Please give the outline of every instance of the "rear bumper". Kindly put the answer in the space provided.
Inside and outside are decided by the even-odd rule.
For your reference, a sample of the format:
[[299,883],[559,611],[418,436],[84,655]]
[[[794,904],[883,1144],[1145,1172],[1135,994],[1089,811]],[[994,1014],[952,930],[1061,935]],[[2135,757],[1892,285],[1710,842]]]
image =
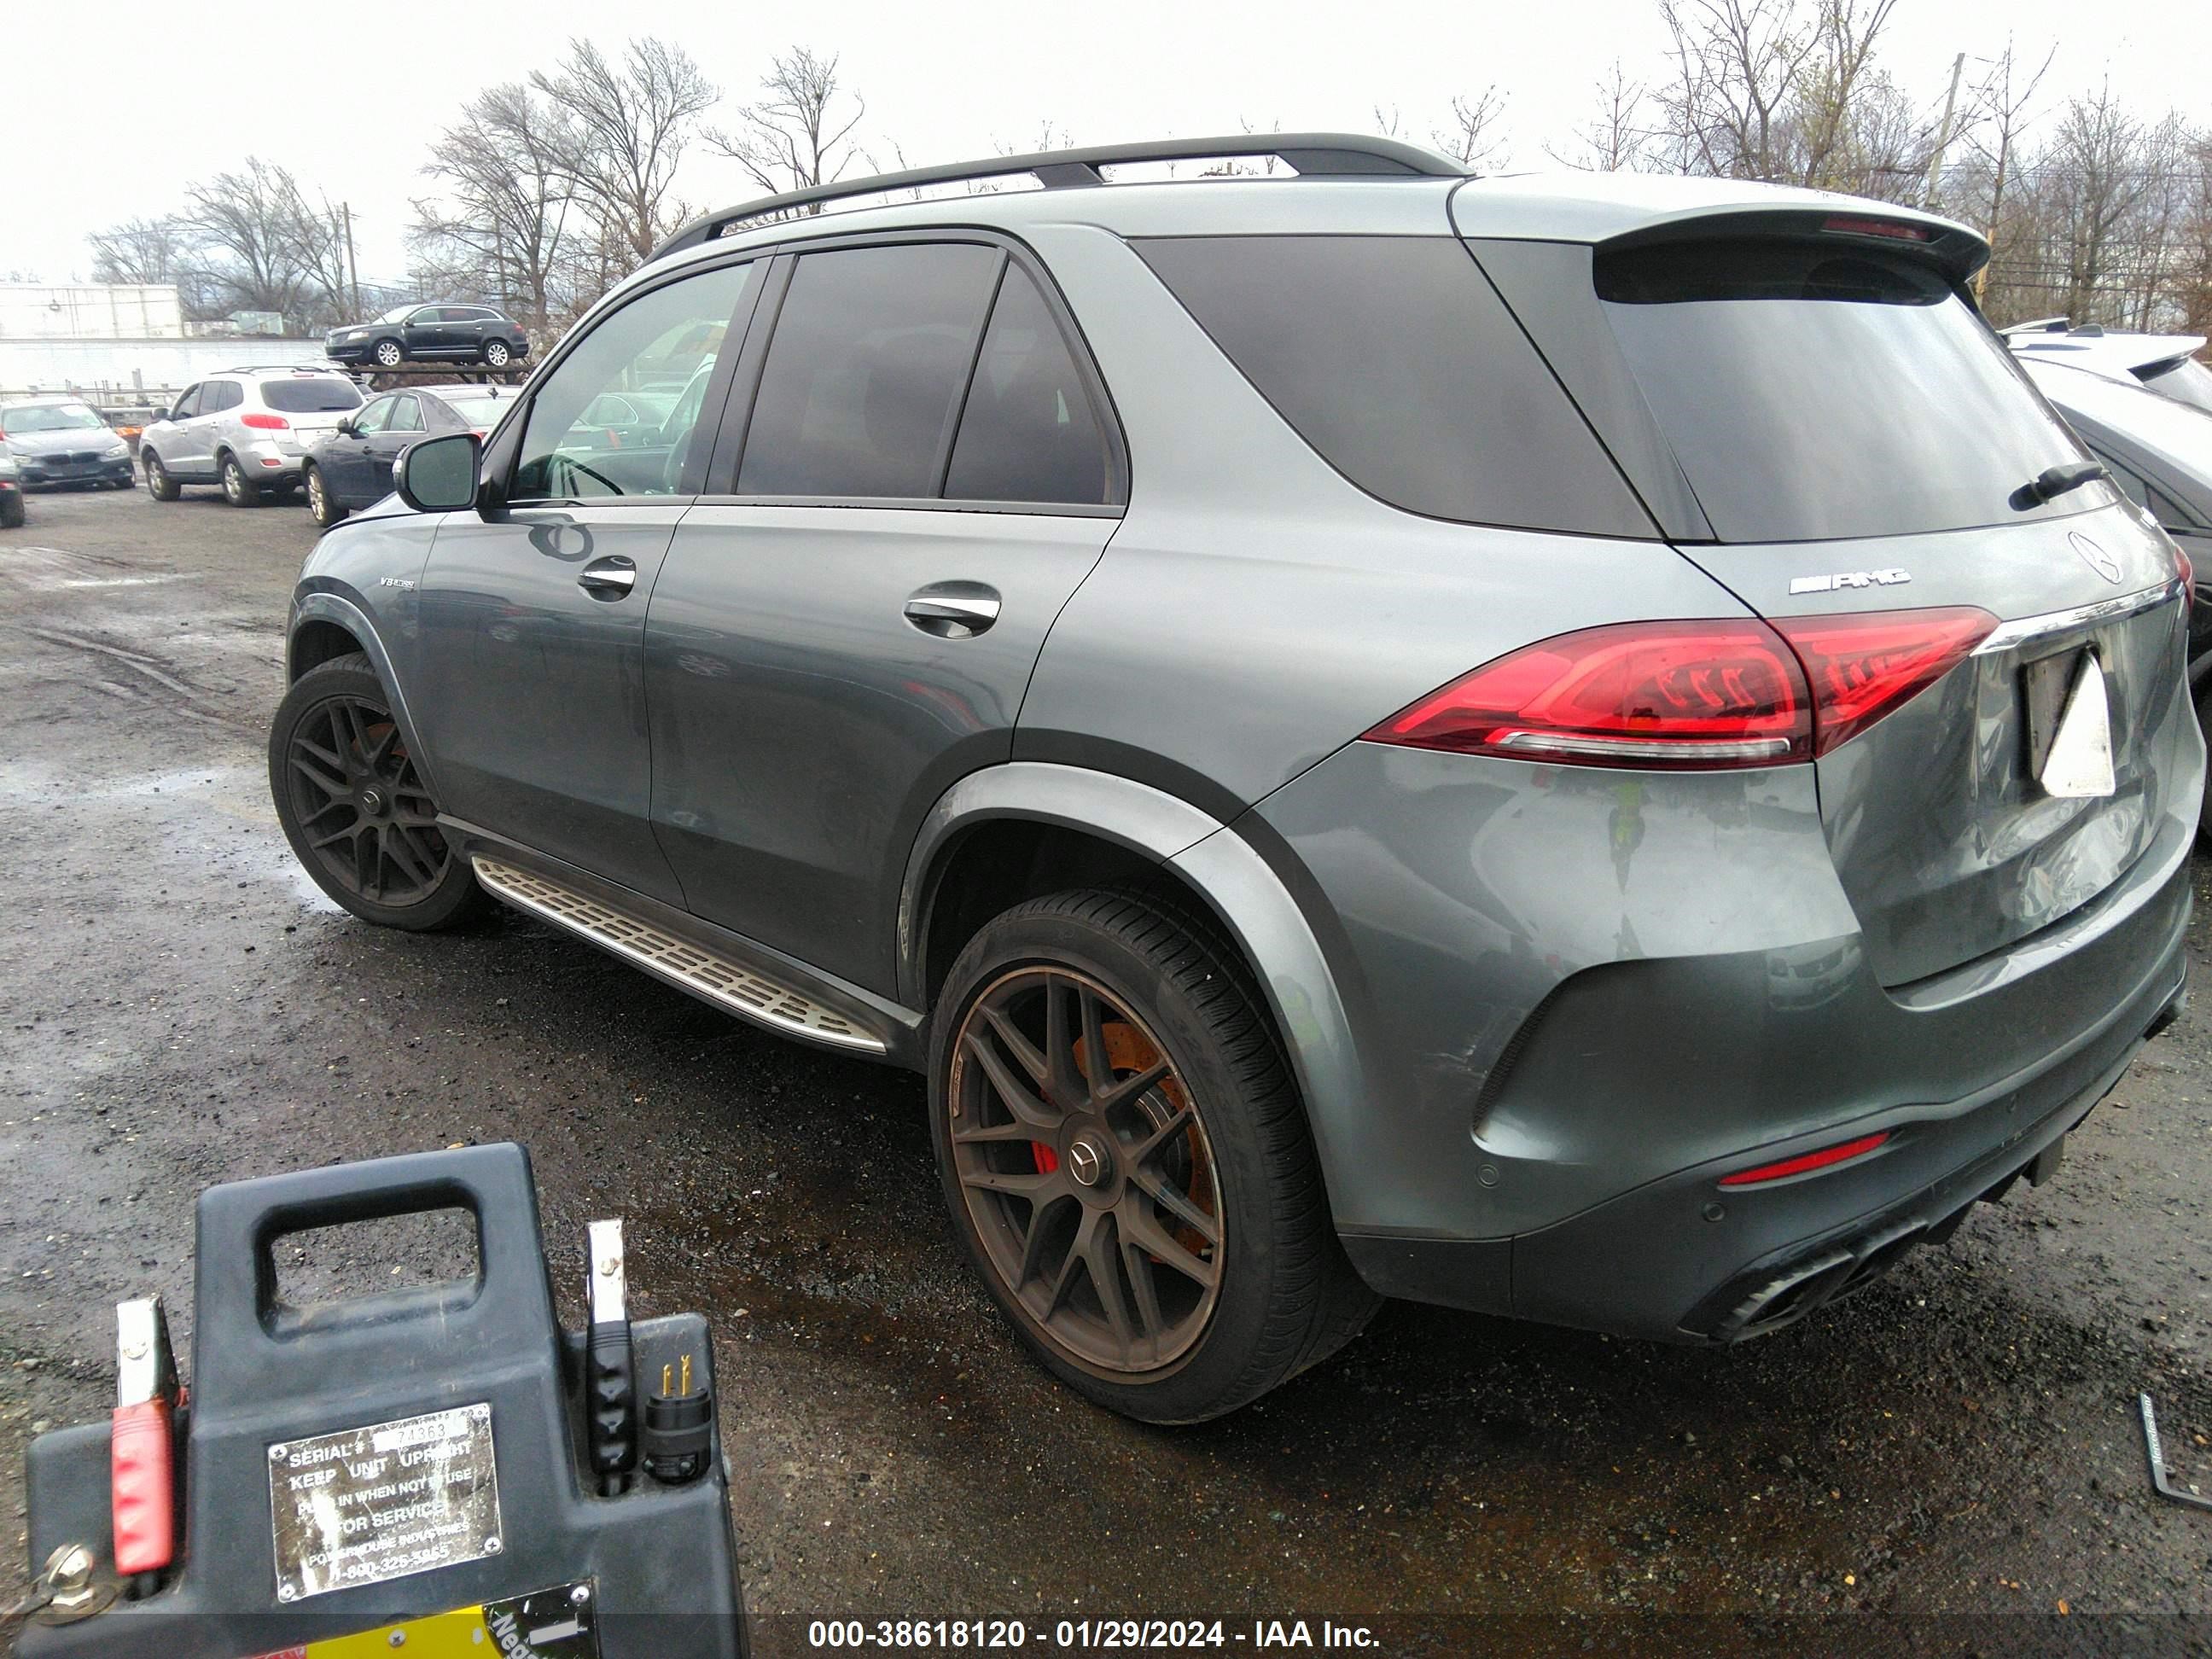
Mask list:
[[[2180,989],[2195,814],[2174,808],[2202,776],[2192,731],[2148,849],[2104,894],[2008,948],[1908,986],[1882,986],[1835,875],[1806,769],[1731,775],[1624,775],[1352,744],[1264,803],[1243,833],[1303,898],[1342,995],[1364,1086],[1358,1112],[1315,1124],[1340,1234],[1364,1278],[1387,1294],[1626,1334],[1710,1341],[1771,1328],[1785,1307],[1809,1308],[1902,1237],[1923,1237],[2032,1161],[2100,1099]],[[1878,1131],[1891,1136],[1877,1154],[1785,1182],[1723,1191],[1719,1177]],[[1774,1317],[1741,1311],[1757,1292],[1840,1249],[1852,1265],[1808,1290],[1773,1289]]]
[[[1553,1227],[1505,1242],[1346,1237],[1345,1245],[1365,1278],[1389,1294],[1621,1334],[1676,1341],[1723,1343],[1773,1332],[1873,1279],[1917,1245],[1944,1239],[1978,1200],[1996,1199],[2025,1173],[2039,1182],[2055,1164],[2057,1146],[2107,1096],[2149,1036],[2166,1024],[2185,1000],[2180,932],[2151,974],[2106,1020],[2039,1071],[1940,1109],[1893,1110],[1850,1127],[1855,1133],[1886,1130],[1890,1139],[1875,1153],[1830,1170],[1748,1189],[1723,1189],[1717,1181],[1747,1161],[1739,1157],[1681,1171]],[[1762,1164],[1836,1142],[1831,1132],[1758,1150]]]

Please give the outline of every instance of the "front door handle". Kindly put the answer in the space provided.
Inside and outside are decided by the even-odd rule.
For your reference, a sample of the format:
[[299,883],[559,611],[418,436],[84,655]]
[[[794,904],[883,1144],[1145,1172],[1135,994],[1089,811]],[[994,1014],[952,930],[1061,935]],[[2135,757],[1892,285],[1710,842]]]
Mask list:
[[921,631],[944,639],[970,638],[988,629],[999,619],[1003,604],[998,592],[984,584],[969,581],[948,581],[924,586],[908,598],[903,609],[907,620]]
[[597,599],[612,601],[626,597],[632,590],[637,579],[635,562],[623,555],[598,558],[584,567],[577,580],[577,585]]

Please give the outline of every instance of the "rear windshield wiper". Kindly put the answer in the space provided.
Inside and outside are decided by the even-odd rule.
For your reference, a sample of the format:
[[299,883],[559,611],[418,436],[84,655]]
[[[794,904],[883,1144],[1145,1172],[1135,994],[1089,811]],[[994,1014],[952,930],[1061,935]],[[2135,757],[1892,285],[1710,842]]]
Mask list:
[[2081,461],[2048,467],[2022,488],[2023,507],[2043,503],[2095,481],[2110,477],[2106,469],[2095,461]]

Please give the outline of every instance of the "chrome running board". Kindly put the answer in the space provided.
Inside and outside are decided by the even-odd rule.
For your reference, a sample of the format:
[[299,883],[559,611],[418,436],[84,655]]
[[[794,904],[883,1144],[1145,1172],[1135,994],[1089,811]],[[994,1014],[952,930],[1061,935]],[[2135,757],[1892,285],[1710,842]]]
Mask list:
[[478,855],[471,860],[478,880],[494,896],[517,908],[568,929],[628,961],[728,1011],[778,1030],[849,1049],[880,1054],[887,1050],[884,1042],[852,1020],[793,989],[539,874]]

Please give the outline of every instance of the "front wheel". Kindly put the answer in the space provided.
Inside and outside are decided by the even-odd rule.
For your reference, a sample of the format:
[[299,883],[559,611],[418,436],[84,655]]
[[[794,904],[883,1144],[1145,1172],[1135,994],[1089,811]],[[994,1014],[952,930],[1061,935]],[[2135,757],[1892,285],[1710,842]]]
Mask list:
[[931,1064],[932,1121],[942,1183],[958,1237],[1002,1312],[1046,1367],[1091,1400],[1141,1421],[1183,1424],[1213,1418],[1249,1402],[1330,1353],[1364,1326],[1378,1300],[1357,1278],[1336,1240],[1303,1105],[1247,973],[1205,923],[1164,900],[1123,893],[1077,890],[1031,902],[988,923],[953,964],[934,1026]]
[[366,921],[415,932],[459,927],[489,904],[465,860],[438,826],[436,807],[390,711],[389,698],[367,656],[356,652],[321,665],[301,677],[281,702],[271,730],[268,755],[272,795],[280,822],[296,856],[319,887],[342,907]]
[[399,342],[387,337],[376,343],[372,353],[374,362],[381,367],[388,369],[398,368],[404,359],[404,350]]

